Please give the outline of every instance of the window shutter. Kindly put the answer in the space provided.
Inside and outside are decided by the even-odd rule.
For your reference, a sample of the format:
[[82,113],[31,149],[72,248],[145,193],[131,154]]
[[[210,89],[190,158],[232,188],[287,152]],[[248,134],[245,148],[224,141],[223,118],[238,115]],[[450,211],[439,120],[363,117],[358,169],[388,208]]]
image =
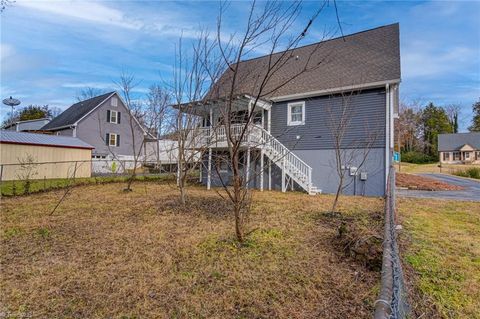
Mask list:
[[116,137],[116,141],[117,145],[115,146],[119,147],[120,145],[120,135],[117,135]]
[[107,110],[107,122],[110,122],[110,110]]
[[117,112],[117,123],[120,124],[121,116],[121,112]]
[[106,132],[106,144],[108,147],[109,143],[109,137],[110,137],[108,132],[107,134]]

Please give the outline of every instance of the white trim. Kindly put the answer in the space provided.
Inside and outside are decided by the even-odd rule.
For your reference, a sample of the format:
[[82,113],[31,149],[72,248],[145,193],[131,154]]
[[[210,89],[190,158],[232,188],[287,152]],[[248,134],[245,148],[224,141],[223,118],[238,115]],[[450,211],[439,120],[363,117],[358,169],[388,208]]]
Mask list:
[[388,84],[396,84],[400,83],[400,79],[395,80],[374,82],[357,85],[353,85],[335,88],[301,93],[287,95],[269,98],[273,101],[276,102],[286,101],[295,99],[299,99],[317,96],[335,93],[360,89],[364,89],[378,87],[383,87]]
[[[119,112],[114,110],[110,110],[109,108],[110,114],[110,119],[109,117],[108,122],[114,124],[118,124],[118,114]],[[115,121],[112,121],[112,114],[115,113]]]
[[[287,103],[287,126],[291,126],[304,125],[305,123],[305,101],[301,101],[297,102]],[[292,107],[299,106],[299,104],[302,108],[302,120],[300,121],[292,121],[291,118],[292,114],[291,111]]]
[[[108,144],[110,147],[114,146],[112,147],[117,147],[118,138],[119,134],[115,133],[108,133],[109,135],[109,139]],[[113,146],[111,143],[111,137],[114,136],[115,136],[115,142]]]
[[[112,94],[111,94],[105,99],[91,110],[85,114],[85,115],[75,122],[74,121],[73,125],[76,125],[81,121],[88,116],[111,97],[116,94],[117,94],[116,92],[112,92]],[[71,123],[70,125],[72,125]]]

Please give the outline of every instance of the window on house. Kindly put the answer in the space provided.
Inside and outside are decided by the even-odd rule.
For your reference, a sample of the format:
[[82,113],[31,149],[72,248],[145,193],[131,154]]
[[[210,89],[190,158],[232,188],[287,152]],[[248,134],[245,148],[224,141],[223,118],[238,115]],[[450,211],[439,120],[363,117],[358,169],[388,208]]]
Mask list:
[[107,121],[110,123],[119,124],[120,122],[120,112],[111,110],[107,110]]
[[118,99],[116,97],[112,97],[111,100],[111,106],[117,107],[118,103]]
[[254,124],[261,125],[262,123],[262,116],[263,112],[261,111],[257,111],[259,112],[255,112],[253,116],[253,122]]
[[120,146],[120,135],[113,133],[107,133],[106,136],[106,144],[109,146]]
[[443,155],[443,160],[445,161],[449,161],[450,159],[450,153],[448,152],[444,152]]
[[455,160],[460,160],[460,152],[453,152],[453,160],[457,161]]
[[291,126],[296,125],[304,125],[305,123],[305,102],[296,102],[294,103],[290,103],[288,104],[287,125]]
[[470,157],[470,152],[465,152],[465,159],[469,159]]
[[480,151],[477,151],[476,154],[476,160],[479,160],[480,158]]

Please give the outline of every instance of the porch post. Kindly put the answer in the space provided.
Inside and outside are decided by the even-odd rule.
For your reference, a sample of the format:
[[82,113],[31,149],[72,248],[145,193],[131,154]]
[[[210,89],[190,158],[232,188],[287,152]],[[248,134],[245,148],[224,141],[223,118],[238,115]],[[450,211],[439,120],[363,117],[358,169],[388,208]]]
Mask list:
[[267,125],[269,134],[271,131],[271,109],[273,108],[270,108],[267,112],[267,117],[268,121]]
[[260,162],[260,172],[261,170],[260,177],[260,190],[263,191],[264,187],[264,152],[262,147],[261,151]]
[[268,172],[269,170],[268,175],[269,175],[268,178],[268,188],[271,192],[272,188],[272,177],[271,172],[272,174],[271,168],[271,164],[272,162],[269,158],[268,163]]
[[246,173],[246,187],[247,189],[249,188],[249,184],[250,168],[250,147],[248,147],[247,150],[247,156]]
[[208,163],[207,181],[207,189],[210,190],[211,186],[211,170],[212,152],[212,148],[209,148]]

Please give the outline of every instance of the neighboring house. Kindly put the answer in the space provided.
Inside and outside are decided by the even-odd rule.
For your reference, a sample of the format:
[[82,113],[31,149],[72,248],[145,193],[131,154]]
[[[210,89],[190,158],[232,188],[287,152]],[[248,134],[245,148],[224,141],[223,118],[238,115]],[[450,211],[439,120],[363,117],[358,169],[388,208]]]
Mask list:
[[[93,146],[77,138],[61,136],[57,136],[0,130],[0,170],[1,180],[12,180],[25,179],[25,174],[28,174],[30,179],[59,178],[72,178],[75,171],[75,177],[91,177],[91,166],[90,162]],[[29,164],[31,161],[38,164]]]
[[[328,125],[339,118],[338,112],[347,95],[351,108],[351,118],[341,146],[342,151],[368,154],[365,160],[359,155],[348,166],[342,167],[346,172],[344,193],[376,196],[385,195],[388,171],[392,161],[393,137],[393,119],[398,109],[398,91],[401,75],[400,69],[399,24],[393,24],[310,45],[297,48],[288,56],[294,57],[287,62],[281,70],[273,74],[269,82],[270,87],[276,87],[304,67],[304,61],[310,58],[311,64],[319,66],[292,79],[279,88],[262,97],[255,109],[256,114],[242,156],[246,164],[244,168],[252,187],[262,189],[300,189],[312,194],[319,192],[335,193],[339,181],[336,169],[334,137]],[[212,168],[216,156],[226,156],[225,131],[221,111],[231,83],[231,71],[227,70],[203,100],[186,103],[193,108],[192,114],[203,116],[203,131],[207,141],[213,136],[215,141],[207,145],[203,157],[202,181],[208,187],[221,185],[221,180],[228,183],[231,173],[228,167]],[[234,91],[237,123],[245,122],[245,113],[251,112],[252,96],[256,95],[258,79],[270,58],[265,56],[240,62],[237,78],[241,79]],[[376,135],[376,139],[368,147],[364,147],[367,136]],[[278,58],[278,52],[272,59]]]
[[443,134],[439,134],[438,139],[438,147],[440,162],[447,164],[480,164],[480,132],[471,132],[469,133]]
[[21,121],[17,121],[13,123],[6,125],[1,129],[6,130],[21,132],[36,132],[40,131],[41,128],[50,122],[51,118],[40,118],[42,119],[27,120]]
[[74,104],[46,125],[41,128],[44,132],[56,135],[77,137],[94,146],[92,158],[97,159],[113,158],[127,160],[132,159],[135,154],[142,156],[144,152],[143,143],[145,139],[149,136],[145,130],[135,117],[130,118],[130,114],[126,106],[116,91],[104,94]]

